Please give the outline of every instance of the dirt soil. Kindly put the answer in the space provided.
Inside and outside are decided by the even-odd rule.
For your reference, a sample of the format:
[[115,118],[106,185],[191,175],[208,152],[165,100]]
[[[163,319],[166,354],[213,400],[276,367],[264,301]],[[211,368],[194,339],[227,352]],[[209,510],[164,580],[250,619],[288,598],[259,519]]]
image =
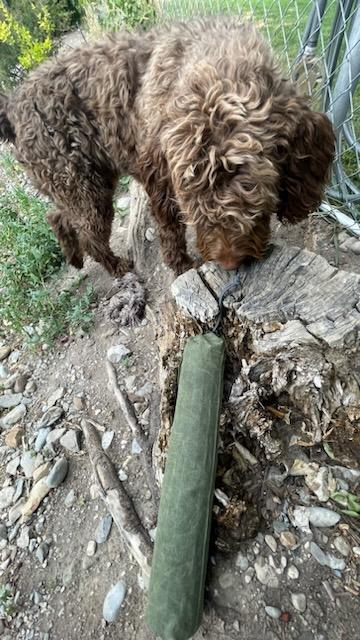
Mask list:
[[[81,637],[87,640],[147,640],[152,637],[144,622],[146,596],[139,585],[137,565],[131,560],[114,525],[107,541],[98,545],[95,555],[87,555],[88,542],[93,540],[98,522],[106,513],[102,501],[96,494],[90,462],[82,442],[80,453],[66,453],[69,463],[69,471],[65,481],[48,495],[30,521],[30,544],[23,548],[18,543],[19,530],[2,548],[1,581],[10,585],[16,597],[12,616],[0,624],[0,636],[7,640],[77,640]],[[172,275],[162,264],[157,239],[152,242],[146,241],[147,269],[141,275],[146,286],[148,311],[140,326],[120,330],[107,322],[105,312],[114,283],[100,266],[88,259],[84,268],[88,280],[93,283],[97,296],[94,325],[90,335],[65,336],[54,348],[35,357],[24,350],[21,344],[11,343],[12,352],[20,351],[18,362],[8,365],[12,371],[27,372],[34,383],[26,416],[23,421],[26,442],[30,443],[52,393],[63,386],[65,395],[56,403],[63,408],[65,416],[57,426],[76,429],[82,417],[92,418],[107,431],[114,431],[114,437],[108,452],[117,470],[121,470],[124,485],[133,498],[140,515],[149,529],[156,525],[148,488],[137,455],[132,452],[132,437],[107,383],[105,360],[108,347],[121,343],[127,346],[133,354],[117,365],[117,372],[130,394],[143,395],[135,406],[147,430],[151,419],[156,420],[156,393],[158,386],[158,350],[156,340],[156,323],[161,324],[160,303],[168,296]],[[203,624],[195,638],[254,640],[346,640],[359,637],[360,618],[358,594],[359,582],[351,583],[345,575],[355,576],[359,558],[353,548],[359,549],[359,528],[346,527],[335,532],[346,536],[350,549],[343,575],[317,563],[309,552],[309,543],[286,549],[277,539],[272,551],[265,540],[266,530],[256,531],[254,539],[244,542],[239,554],[229,556],[214,551],[211,559]],[[314,217],[312,222],[293,228],[275,227],[275,239],[280,242],[300,245],[325,256],[330,263],[360,273],[360,256],[353,253],[338,251],[334,242],[334,226]],[[106,624],[102,617],[104,598],[110,587],[121,579],[128,590],[116,623]],[[259,581],[253,567],[260,557],[271,555],[276,568],[277,588]],[[113,248],[120,254],[127,219],[116,222],[113,235]],[[315,539],[321,547],[332,549],[333,529],[317,529]],[[0,478],[4,481],[9,449],[1,442]],[[289,591],[306,596],[306,609],[294,606]],[[42,542],[48,543],[49,554],[42,563],[35,553]],[[74,276],[73,268],[66,270],[63,284]],[[271,616],[264,606],[275,608]],[[3,522],[7,523],[7,513],[2,511]],[[70,490],[74,492],[73,503],[69,497]],[[149,416],[148,405],[154,415]]]

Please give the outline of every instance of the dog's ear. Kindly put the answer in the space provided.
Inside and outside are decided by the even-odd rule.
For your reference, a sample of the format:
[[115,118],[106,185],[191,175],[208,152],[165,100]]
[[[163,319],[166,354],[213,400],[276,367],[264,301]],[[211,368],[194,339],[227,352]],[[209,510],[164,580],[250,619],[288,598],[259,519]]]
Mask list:
[[[279,189],[279,203],[277,215],[282,222],[296,223],[305,218],[320,205],[323,195],[324,188],[330,176],[331,166],[335,151],[335,137],[331,123],[325,114],[312,111],[300,101],[293,110],[294,100],[291,105],[291,116],[295,116],[293,120],[294,124],[292,131],[284,146],[280,145],[277,151],[279,158],[281,170],[281,175]],[[282,117],[287,117],[285,112]],[[288,123],[292,120],[290,116]]]

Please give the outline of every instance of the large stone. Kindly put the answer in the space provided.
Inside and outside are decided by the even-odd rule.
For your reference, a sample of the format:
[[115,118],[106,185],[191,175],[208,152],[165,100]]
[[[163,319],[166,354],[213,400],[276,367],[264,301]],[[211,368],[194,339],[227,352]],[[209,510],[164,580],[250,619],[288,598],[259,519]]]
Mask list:
[[187,315],[192,317],[201,322],[206,322],[214,320],[217,316],[219,312],[218,304],[215,298],[204,284],[202,279],[195,269],[191,269],[177,278],[171,285],[171,290],[172,294],[175,299],[177,304]]

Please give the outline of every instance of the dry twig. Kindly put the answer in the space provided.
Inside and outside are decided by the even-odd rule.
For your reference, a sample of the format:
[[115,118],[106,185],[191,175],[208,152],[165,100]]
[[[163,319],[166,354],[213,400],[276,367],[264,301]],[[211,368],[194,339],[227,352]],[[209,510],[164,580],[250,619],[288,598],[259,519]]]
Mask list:
[[111,461],[101,447],[96,429],[89,421],[83,420],[81,424],[85,437],[88,452],[98,486],[102,497],[128,549],[141,568],[143,575],[144,583],[147,584],[149,578],[152,553],[152,543],[148,533],[142,524],[131,500],[117,476]]
[[123,415],[134,437],[138,443],[141,449],[141,457],[147,482],[152,495],[153,500],[156,507],[158,506],[159,498],[159,491],[156,482],[151,462],[151,454],[152,442],[146,439],[139,424],[133,408],[127,396],[125,389],[121,388],[118,383],[115,369],[111,362],[107,360],[106,365],[108,375],[109,383],[114,395],[120,406]]

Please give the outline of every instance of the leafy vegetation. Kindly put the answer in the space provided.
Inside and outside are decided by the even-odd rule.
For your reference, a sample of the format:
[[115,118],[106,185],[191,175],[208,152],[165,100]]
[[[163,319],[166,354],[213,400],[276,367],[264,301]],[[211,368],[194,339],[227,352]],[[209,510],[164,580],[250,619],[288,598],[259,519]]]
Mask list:
[[5,619],[12,614],[14,609],[13,600],[13,595],[11,589],[6,585],[0,585],[0,619]]
[[[81,278],[76,279],[69,288],[58,291],[58,275],[63,262],[61,251],[50,227],[45,218],[47,204],[35,196],[27,193],[23,187],[16,185],[0,196],[0,205],[2,213],[0,220],[0,283],[0,324],[7,328],[25,335],[29,344],[36,345],[40,343],[51,344],[57,336],[81,330],[87,331],[91,324],[93,314],[91,308],[94,297],[92,286],[83,286]],[[13,164],[8,158],[6,162],[8,168]]]
[[153,0],[99,0],[95,2],[90,0],[82,0],[82,6],[84,13],[84,17],[85,27],[90,36],[96,38],[105,32],[110,32],[117,31],[125,27],[131,30],[137,27],[147,27],[152,25],[155,21],[156,15]]
[[0,86],[5,89],[12,85],[22,77],[27,71],[47,58],[54,50],[56,46],[56,37],[70,28],[75,21],[80,19],[81,11],[75,2],[68,0],[45,1],[41,0],[13,0],[7,2],[0,0]]

